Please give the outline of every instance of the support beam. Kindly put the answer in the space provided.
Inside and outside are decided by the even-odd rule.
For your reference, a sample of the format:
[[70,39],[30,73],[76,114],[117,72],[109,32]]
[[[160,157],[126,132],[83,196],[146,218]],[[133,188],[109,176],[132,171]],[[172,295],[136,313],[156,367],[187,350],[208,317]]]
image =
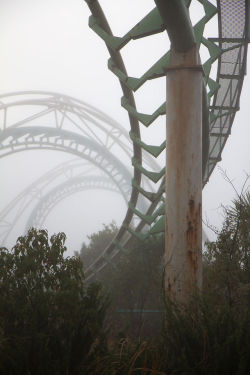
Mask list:
[[171,42],[171,46],[178,52],[186,52],[195,45],[195,37],[193,29],[188,10],[183,0],[155,0],[156,6],[157,6],[166,28],[169,38]]
[[202,224],[201,220],[202,210],[201,202],[202,198],[202,69],[197,49],[195,45],[187,52],[180,53],[171,49],[171,63],[167,73],[167,139],[166,148],[167,152],[166,169],[166,272],[165,287],[167,296],[178,302],[186,304],[194,291],[201,288],[202,280],[202,261],[201,257],[202,237]]

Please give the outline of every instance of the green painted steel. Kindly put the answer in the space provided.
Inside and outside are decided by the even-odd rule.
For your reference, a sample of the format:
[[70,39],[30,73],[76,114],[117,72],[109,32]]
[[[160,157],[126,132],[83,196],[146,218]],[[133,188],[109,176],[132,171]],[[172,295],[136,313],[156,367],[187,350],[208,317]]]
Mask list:
[[[134,166],[135,176],[132,180],[133,191],[138,193],[131,196],[128,210],[130,217],[136,216],[141,219],[141,223],[135,228],[131,228],[126,218],[122,226],[123,233],[128,232],[140,238],[144,238],[148,235],[164,232],[164,212],[159,209],[164,192],[164,181],[165,169],[157,170],[148,170],[143,165],[137,150],[141,149],[157,158],[165,148],[164,142],[158,145],[147,144],[141,137],[139,130],[141,126],[150,127],[159,117],[165,115],[165,103],[163,103],[151,114],[137,110],[133,94],[142,87],[147,81],[166,76],[168,70],[170,58],[170,52],[166,51],[152,66],[139,77],[134,77],[127,74],[119,51],[131,41],[167,31],[173,48],[179,51],[185,52],[195,44],[207,50],[208,59],[202,62],[204,87],[203,88],[203,185],[206,184],[216,164],[221,158],[221,153],[229,134],[236,112],[239,108],[239,101],[241,89],[245,73],[247,46],[249,35],[249,1],[241,0],[234,1],[218,0],[216,7],[210,0],[155,0],[156,6],[133,27],[123,35],[119,36],[113,35],[98,1],[86,0],[92,14],[89,19],[89,26],[105,43],[110,54],[108,61],[108,67],[118,78],[123,91],[121,106],[127,110],[130,121],[130,137],[134,145],[134,153],[131,157],[132,165]],[[204,11],[197,23],[192,26],[189,16],[189,8],[191,3],[198,3],[202,5]],[[205,28],[208,22],[214,17],[218,17],[218,28],[210,38],[205,36]],[[146,197],[151,204],[146,212],[140,212],[137,205],[137,199],[140,196]],[[157,186],[150,191],[142,185],[139,176],[150,181]],[[217,77],[211,74],[214,63],[217,64]],[[118,236],[116,243],[123,239],[123,235]],[[148,231],[143,230],[144,225],[151,227]]]
[[178,52],[186,52],[193,47],[196,43],[194,32],[188,12],[188,10],[185,4],[182,0],[155,0],[156,4],[169,36],[171,42],[172,48]]

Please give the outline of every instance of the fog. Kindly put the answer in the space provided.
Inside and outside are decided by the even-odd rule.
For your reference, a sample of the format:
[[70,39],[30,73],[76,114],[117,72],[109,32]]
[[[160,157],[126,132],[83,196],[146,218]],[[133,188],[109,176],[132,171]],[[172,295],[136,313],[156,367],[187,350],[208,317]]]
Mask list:
[[[129,123],[127,113],[119,104],[122,95],[118,79],[107,69],[108,52],[103,42],[88,26],[89,9],[83,0],[0,0],[0,95],[12,92],[29,90],[52,91],[71,96],[93,105],[113,118],[129,132]],[[77,192],[58,203],[49,214],[43,225],[49,229],[49,233],[64,231],[67,236],[67,244],[70,254],[79,249],[82,242],[87,240],[87,235],[101,229],[103,223],[108,224],[114,219],[119,226],[126,214],[126,205],[121,195],[108,191],[95,190]],[[220,226],[222,222],[220,204],[227,205],[236,196],[229,183],[224,180],[220,170],[225,170],[233,181],[236,189],[240,190],[245,179],[245,174],[250,172],[250,128],[249,124],[250,110],[248,94],[250,89],[250,77],[246,75],[240,103],[240,110],[236,115],[232,131],[222,155],[222,161],[217,166],[203,192],[203,217],[213,225]],[[27,152],[20,152],[0,159],[1,181],[0,211],[23,190],[49,170],[61,163],[72,159],[72,155],[50,150],[34,150]],[[140,76],[165,52],[169,45],[165,32],[155,37],[148,37],[146,41],[137,41],[121,50],[130,76]],[[154,0],[130,0],[122,1],[102,0],[101,3],[115,35],[123,35],[154,7]],[[147,113],[151,113],[164,101],[165,87],[165,79],[161,78],[148,83],[135,95],[138,111],[146,108]],[[142,131],[144,139],[152,144],[161,144],[165,133],[164,118],[160,118],[149,130]],[[16,225],[7,242],[8,247],[13,245],[17,236],[22,233],[28,214]],[[212,21],[206,30],[212,37],[217,35],[216,22]],[[193,11],[193,19],[197,18],[200,10],[198,5]],[[164,154],[159,157],[159,164],[164,164]],[[127,168],[131,171],[131,163],[127,161]],[[207,232],[213,239],[213,233]],[[247,69],[250,70],[250,61]]]

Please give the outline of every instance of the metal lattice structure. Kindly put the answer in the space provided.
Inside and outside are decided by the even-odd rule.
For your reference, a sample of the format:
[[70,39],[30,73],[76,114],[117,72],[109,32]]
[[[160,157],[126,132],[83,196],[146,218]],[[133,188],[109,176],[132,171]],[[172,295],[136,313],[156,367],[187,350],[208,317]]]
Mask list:
[[82,161],[78,159],[74,159],[63,163],[54,168],[38,179],[25,189],[2,210],[0,214],[0,234],[1,246],[4,246],[8,238],[19,221],[23,222],[26,212],[29,212],[26,224],[26,231],[31,227],[42,227],[45,220],[51,211],[60,201],[73,194],[80,191],[85,191],[91,189],[96,189],[109,190],[121,194],[126,203],[129,200],[130,192],[124,185],[118,186],[101,171],[96,168],[94,169],[92,164],[86,161]]
[[[94,182],[93,188],[111,189],[120,193],[127,203],[131,193],[131,173],[129,169],[131,149],[131,144],[128,133],[113,119],[89,104],[61,94],[49,92],[30,92],[16,92],[1,96],[0,114],[3,120],[3,126],[0,136],[1,141],[0,148],[0,157],[27,150],[42,149],[49,149],[59,151],[64,151],[79,157],[84,160],[75,159],[53,169],[29,186],[4,208],[0,214],[0,238],[3,245],[23,213],[35,203],[38,208],[33,207],[33,216],[35,221],[30,218],[27,225],[40,225],[44,217],[48,214],[47,209],[52,209],[51,195],[55,198],[54,205],[59,196],[61,200],[71,193],[88,188]],[[157,165],[150,156],[144,155],[145,163],[153,168]],[[140,211],[146,210],[145,199],[137,203]],[[120,155],[122,160],[117,159],[116,154]],[[146,180],[145,185],[149,185]]]
[[116,193],[120,193],[124,199],[127,205],[128,199],[124,194],[121,187],[119,188],[108,178],[104,176],[98,176],[90,175],[88,176],[84,176],[72,178],[66,182],[57,186],[49,191],[39,202],[35,207],[32,212],[26,224],[26,231],[32,227],[39,228],[43,226],[45,220],[52,209],[65,198],[78,192],[82,191],[98,189],[101,190],[108,190]]
[[[202,0],[192,0],[192,2],[202,4],[204,11],[199,21],[191,28],[176,19],[171,30],[171,20],[167,22],[162,15],[163,0],[155,0],[156,7],[123,36],[113,35],[105,14],[98,0],[85,0],[90,11],[89,25],[97,35],[103,39],[110,55],[107,66],[119,80],[123,94],[120,105],[127,110],[130,123],[130,137],[133,146],[132,150],[122,146],[116,129],[108,137],[106,132],[105,141],[99,141],[103,138],[92,130],[91,136],[75,133],[63,128],[64,119],[73,99],[66,104],[59,98],[51,98],[52,107],[46,101],[44,113],[57,110],[61,115],[55,130],[40,126],[33,128],[23,126],[24,122],[15,123],[9,129],[6,123],[7,104],[3,103],[1,108],[4,112],[4,127],[1,136],[0,156],[30,148],[40,147],[64,150],[80,156],[86,151],[84,157],[92,162],[100,163],[101,168],[106,167],[106,173],[117,183],[116,176],[119,175],[119,181],[123,178],[126,184],[130,176],[123,164],[114,159],[113,150],[106,144],[119,144],[132,161],[133,168],[132,188],[126,215],[117,236],[104,252],[90,267],[86,272],[88,278],[103,267],[107,258],[111,259],[121,250],[126,251],[126,243],[131,234],[143,239],[149,235],[164,232],[165,226],[164,184],[165,168],[161,169],[156,161],[147,163],[148,159],[157,158],[165,150],[165,140],[159,145],[148,144],[141,136],[141,127],[149,128],[160,116],[165,116],[166,112],[165,97],[160,106],[151,114],[137,110],[134,94],[147,82],[167,75],[170,62],[170,51],[167,52],[139,77],[128,76],[121,52],[126,45],[136,40],[167,31],[174,46],[191,42],[193,34],[197,48],[205,48],[209,57],[202,62],[203,74],[203,157],[203,186],[206,184],[216,164],[220,160],[222,151],[229,136],[236,112],[239,108],[240,95],[246,68],[249,16],[249,2],[244,0],[220,0],[216,1]],[[212,36],[205,33],[206,26],[213,17],[217,19],[218,25]],[[147,210],[142,211],[138,205],[138,200],[141,196],[148,201]],[[84,116],[76,103],[71,113],[78,116]],[[136,215],[141,220],[135,229],[131,227],[131,222]],[[183,0],[187,13],[191,0]],[[217,77],[212,74],[212,67],[217,66]],[[191,30],[190,37],[185,35],[185,30]],[[146,234],[144,229],[145,225],[151,228]],[[104,129],[99,128],[98,132]],[[183,27],[179,28],[180,23]]]
[[[203,185],[206,184],[216,164],[220,160],[222,151],[229,135],[236,111],[239,109],[239,100],[245,72],[248,40],[248,2],[243,0],[237,1],[222,1],[218,0],[216,5],[207,0],[195,0],[203,5],[204,13],[202,17],[193,27],[196,45],[205,47],[209,55],[208,59],[202,62],[204,74],[204,86],[203,95],[208,98],[203,100]],[[136,39],[146,38],[150,35],[165,32],[166,26],[161,16],[159,8],[161,1],[156,1],[157,6],[147,15],[140,20],[132,29],[122,36],[113,35],[103,10],[98,1],[85,0],[91,12],[89,20],[89,25],[98,36],[102,38],[106,45],[110,55],[108,62],[108,68],[118,77],[123,93],[121,104],[128,112],[131,128],[130,135],[134,145],[134,155],[132,159],[134,167],[133,189],[128,212],[124,222],[124,230],[128,229],[129,221],[134,214],[138,215],[145,221],[151,224],[151,233],[163,232],[165,224],[164,211],[161,207],[160,211],[163,215],[159,217],[159,204],[162,194],[164,182],[164,171],[149,171],[142,166],[141,155],[141,148],[157,158],[164,148],[165,142],[159,145],[146,145],[140,137],[140,126],[148,127],[160,116],[165,115],[165,101],[151,114],[143,113],[137,111],[134,97],[134,93],[149,80],[155,79],[166,75],[170,61],[170,51],[166,52],[152,67],[139,77],[132,77],[128,75],[120,52],[124,46]],[[151,200],[151,205],[146,215],[142,215],[134,208],[137,197],[141,194]],[[145,176],[155,183],[161,181],[158,192],[145,191],[140,185],[141,175]],[[218,36],[205,36],[204,32],[206,24],[214,17],[218,18]],[[180,27],[174,34],[171,42],[177,44],[183,36]],[[213,79],[211,72],[213,63],[217,63],[217,77]],[[93,266],[98,268],[102,263],[100,258]],[[189,8],[191,0],[184,0],[185,6]],[[184,25],[175,18],[176,25]]]

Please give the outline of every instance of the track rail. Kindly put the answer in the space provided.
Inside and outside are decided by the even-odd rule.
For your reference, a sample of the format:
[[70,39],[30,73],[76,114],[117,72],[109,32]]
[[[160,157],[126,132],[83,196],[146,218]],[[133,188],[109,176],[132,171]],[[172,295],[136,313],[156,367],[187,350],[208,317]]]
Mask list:
[[[73,102],[73,98],[58,97],[53,93],[49,99],[40,98],[32,102],[33,105],[45,105],[41,115],[46,115],[56,109],[61,118],[56,118],[56,129],[45,129],[40,126],[33,129],[27,127],[27,121],[35,121],[40,113],[7,126],[7,111],[13,106],[29,104],[24,101],[5,103],[4,97],[0,97],[0,107],[4,112],[3,130],[1,134],[2,144],[0,152],[4,155],[21,150],[41,147],[61,150],[79,155],[86,150],[86,158],[95,162],[94,152],[98,149],[99,154],[103,153],[113,160],[111,150],[113,144],[118,144],[132,161],[133,171],[131,194],[126,214],[117,236],[94,263],[86,271],[86,277],[90,278],[103,268],[108,260],[112,260],[120,250],[126,251],[126,246],[132,235],[144,239],[151,234],[163,233],[165,225],[164,208],[164,184],[165,168],[160,168],[156,160],[165,149],[165,140],[159,145],[148,144],[141,136],[142,127],[148,128],[161,116],[166,116],[166,105],[164,97],[161,105],[151,114],[137,111],[134,93],[139,90],[148,81],[166,76],[170,58],[169,50],[138,78],[129,76],[120,52],[128,44],[137,39],[146,38],[151,35],[168,32],[173,48],[179,49],[194,43],[200,48],[206,48],[209,58],[201,62],[204,73],[203,108],[203,186],[207,183],[212,172],[220,158],[226,142],[229,136],[235,115],[239,107],[241,90],[245,74],[247,53],[249,16],[248,1],[242,0],[218,0],[215,7],[214,1],[204,0],[155,0],[156,6],[130,30],[122,36],[113,35],[105,14],[98,0],[85,0],[90,12],[89,25],[97,35],[103,39],[109,53],[108,67],[118,78],[122,91],[121,106],[127,110],[130,126],[130,137],[133,149],[122,145],[120,129],[106,133],[104,143],[99,133],[105,132],[105,125],[99,124],[97,132],[88,129],[88,134],[78,134],[79,126],[75,123],[75,133],[71,133],[62,126],[70,108],[71,113],[83,119],[93,115],[93,107],[83,114],[81,101]],[[204,11],[196,25],[191,25],[188,13],[191,2],[202,4]],[[216,16],[219,25],[214,35],[207,36],[205,32],[206,25]],[[137,201],[142,197],[148,201],[147,210],[142,212]],[[136,228],[132,228],[131,223],[135,216],[141,220]],[[175,9],[175,22],[168,16],[172,5]],[[211,74],[213,65],[217,63],[217,74],[216,78]],[[144,163],[151,158],[155,158],[155,162]],[[180,29],[175,25],[186,25]]]
[[[148,152],[154,149],[156,158],[163,151],[165,141],[159,146],[146,145],[141,139],[139,129],[142,125],[148,127],[160,116],[165,114],[165,102],[151,115],[137,111],[133,95],[148,80],[155,79],[166,75],[170,55],[169,50],[147,71],[140,77],[128,77],[120,52],[124,46],[133,40],[144,38],[167,30],[173,45],[177,49],[194,42],[198,47],[202,46],[207,49],[209,56],[207,60],[202,62],[204,74],[203,111],[203,186],[207,183],[212,172],[220,158],[223,149],[230,132],[236,111],[239,109],[239,100],[245,72],[247,52],[248,6],[246,1],[218,0],[216,6],[208,0],[193,0],[203,5],[204,13],[200,20],[194,25],[190,27],[190,21],[187,17],[191,0],[180,1],[175,3],[169,1],[155,0],[156,7],[123,36],[114,36],[98,0],[85,0],[91,12],[89,20],[89,25],[98,36],[102,38],[106,45],[110,55],[108,62],[108,67],[119,79],[123,93],[121,104],[128,112],[131,130],[130,134],[134,145],[134,153],[132,160],[134,171],[133,192],[131,196],[130,207],[135,206],[139,194],[151,195],[142,190],[139,184],[139,172],[151,179],[150,173],[143,168],[138,151],[138,145]],[[155,182],[161,181],[159,190],[152,200],[147,215],[141,215],[142,221],[147,219],[151,226],[149,233],[158,233],[164,231],[164,210],[160,209],[161,215],[154,214],[159,211],[159,203],[164,197],[164,171],[159,171],[158,175],[154,174]],[[218,37],[205,37],[204,31],[207,23],[216,16],[218,20]],[[163,8],[168,8],[172,6],[179,8],[175,15],[173,23]],[[87,269],[88,278],[95,267],[95,273],[101,265],[100,258]],[[122,227],[126,230],[133,213],[129,210]],[[212,67],[215,62],[217,63],[217,79],[213,78],[211,74]],[[137,237],[143,226],[139,225],[134,233]],[[185,25],[186,29],[183,37],[183,29],[178,29],[179,25]],[[225,72],[230,65],[230,74]],[[134,214],[140,215],[140,213],[134,210]],[[121,236],[125,232],[122,228]],[[107,249],[103,253],[110,253]],[[151,222],[149,217],[154,218]]]

